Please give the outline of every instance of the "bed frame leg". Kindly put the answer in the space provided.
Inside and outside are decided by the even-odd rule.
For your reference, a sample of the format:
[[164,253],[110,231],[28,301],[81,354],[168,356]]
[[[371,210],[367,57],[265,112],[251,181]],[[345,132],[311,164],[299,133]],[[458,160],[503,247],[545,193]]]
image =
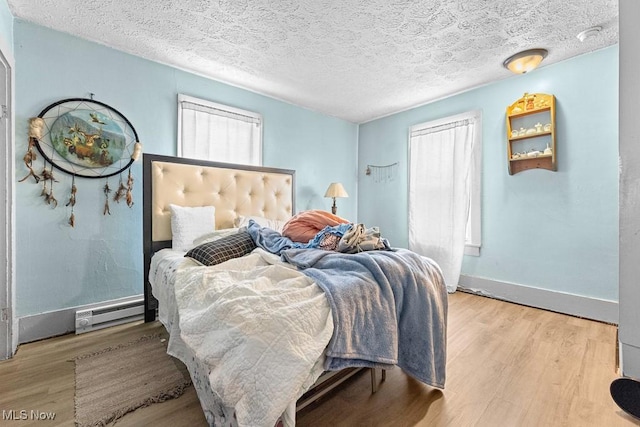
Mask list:
[[[379,387],[377,379],[377,372],[376,368],[370,368],[371,376],[371,386],[372,394],[377,392]],[[384,382],[386,379],[386,370],[382,368],[381,382]]]
[[144,322],[152,322],[156,320],[156,309],[145,309],[144,314]]

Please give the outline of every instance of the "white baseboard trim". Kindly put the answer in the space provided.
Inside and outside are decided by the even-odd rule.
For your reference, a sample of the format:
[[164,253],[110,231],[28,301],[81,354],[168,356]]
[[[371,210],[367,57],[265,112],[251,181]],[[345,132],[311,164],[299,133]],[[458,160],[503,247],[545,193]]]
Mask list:
[[618,301],[605,300],[532,287],[471,276],[461,275],[459,282],[459,289],[463,291],[525,305],[570,315],[615,324],[619,324]]
[[18,323],[18,343],[21,344],[75,332],[75,313],[79,310],[88,310],[108,304],[128,303],[139,299],[144,296],[142,294],[98,303],[79,306],[27,316],[16,319]]
[[632,345],[627,344],[620,342],[620,357],[621,375],[627,377],[636,379],[640,379],[640,369],[637,368],[640,366],[640,349]]

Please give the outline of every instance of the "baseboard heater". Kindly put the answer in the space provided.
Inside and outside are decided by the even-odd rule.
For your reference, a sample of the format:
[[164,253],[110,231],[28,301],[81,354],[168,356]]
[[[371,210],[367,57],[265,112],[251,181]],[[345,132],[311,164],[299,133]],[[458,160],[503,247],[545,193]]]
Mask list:
[[110,304],[89,309],[78,310],[75,314],[75,333],[79,334],[96,330],[125,323],[144,319],[144,298],[134,300],[120,303]]

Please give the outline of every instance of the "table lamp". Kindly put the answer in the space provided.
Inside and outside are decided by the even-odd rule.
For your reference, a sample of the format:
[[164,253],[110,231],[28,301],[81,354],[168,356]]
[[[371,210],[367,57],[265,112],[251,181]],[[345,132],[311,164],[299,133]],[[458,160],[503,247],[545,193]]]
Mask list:
[[337,211],[336,198],[347,198],[348,195],[344,188],[342,184],[338,182],[335,182],[330,184],[326,192],[324,197],[330,197],[333,199],[332,212],[335,215]]

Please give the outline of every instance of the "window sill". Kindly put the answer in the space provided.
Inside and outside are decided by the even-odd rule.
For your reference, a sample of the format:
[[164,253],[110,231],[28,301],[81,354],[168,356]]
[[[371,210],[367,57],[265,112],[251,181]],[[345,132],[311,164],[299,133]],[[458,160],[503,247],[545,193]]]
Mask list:
[[480,247],[481,246],[477,245],[466,244],[465,247],[464,251],[464,255],[470,256],[474,256],[479,257],[480,255]]

